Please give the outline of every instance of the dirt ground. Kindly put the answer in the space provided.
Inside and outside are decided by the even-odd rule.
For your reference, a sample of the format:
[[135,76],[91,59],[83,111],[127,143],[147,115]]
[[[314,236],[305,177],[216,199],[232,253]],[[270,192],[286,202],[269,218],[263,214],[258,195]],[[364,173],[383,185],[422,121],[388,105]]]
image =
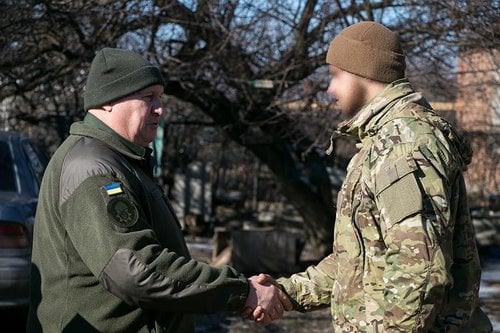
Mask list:
[[283,318],[265,326],[256,323],[248,319],[244,319],[234,314],[221,314],[201,316],[198,321],[196,327],[196,332],[203,333],[279,333],[283,332],[292,333],[308,333],[316,332],[321,333],[332,332],[332,327],[329,308],[305,314],[294,312],[287,312]]

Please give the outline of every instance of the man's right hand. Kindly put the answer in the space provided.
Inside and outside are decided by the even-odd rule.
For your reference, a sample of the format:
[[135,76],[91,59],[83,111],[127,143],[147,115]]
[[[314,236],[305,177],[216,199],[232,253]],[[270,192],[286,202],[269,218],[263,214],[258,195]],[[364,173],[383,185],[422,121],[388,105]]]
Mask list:
[[283,315],[284,311],[289,311],[293,309],[293,307],[287,295],[280,288],[277,282],[270,276],[266,274],[260,274],[257,276],[253,276],[248,279],[250,286],[250,290],[242,315],[244,317],[250,317],[257,322],[267,325],[272,321],[281,318]]

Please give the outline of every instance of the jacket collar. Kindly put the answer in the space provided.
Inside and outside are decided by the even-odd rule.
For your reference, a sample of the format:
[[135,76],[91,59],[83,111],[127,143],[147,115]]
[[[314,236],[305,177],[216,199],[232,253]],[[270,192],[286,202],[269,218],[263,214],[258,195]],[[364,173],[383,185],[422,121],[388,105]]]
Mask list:
[[72,124],[70,130],[70,134],[91,137],[103,141],[117,151],[133,159],[149,161],[152,150],[149,148],[143,147],[125,139],[96,117],[90,113],[87,113],[83,121]]
[[380,119],[384,117],[390,109],[388,106],[392,105],[403,97],[415,93],[410,83],[407,79],[401,79],[388,84],[385,89],[376,96],[364,106],[351,118],[340,123],[330,138],[330,145],[326,152],[329,156],[333,152],[334,142],[335,138],[343,136],[355,137],[358,140],[362,140],[368,135],[373,135],[377,130]]

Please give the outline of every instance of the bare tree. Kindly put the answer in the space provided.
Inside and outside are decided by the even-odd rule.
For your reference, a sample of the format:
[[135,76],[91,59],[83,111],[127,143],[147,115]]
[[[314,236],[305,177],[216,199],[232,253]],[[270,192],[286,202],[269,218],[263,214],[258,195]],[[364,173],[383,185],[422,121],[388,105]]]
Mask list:
[[450,82],[458,49],[466,47],[498,48],[498,30],[493,27],[499,16],[498,3],[485,1],[413,1],[409,0],[349,1],[338,0],[266,1],[233,0],[229,1],[196,1],[146,0],[128,1],[4,0],[0,6],[1,17],[0,22],[0,100],[15,96],[9,112],[10,118],[34,124],[54,118],[63,120],[64,128],[73,120],[82,116],[81,97],[85,72],[96,51],[105,46],[117,46],[138,50],[159,65],[168,81],[167,94],[206,114],[225,135],[251,152],[272,171],[282,192],[301,214],[305,223],[308,242],[319,256],[330,251],[334,218],[334,208],[331,184],[326,166],[333,163],[322,153],[330,132],[338,121],[338,115],[324,93],[327,82],[324,60],[329,41],[344,27],[357,21],[370,19],[382,22],[399,32],[410,57],[410,68],[415,74],[434,64],[433,74],[443,74],[445,81],[436,79],[430,80],[449,90],[442,82]]

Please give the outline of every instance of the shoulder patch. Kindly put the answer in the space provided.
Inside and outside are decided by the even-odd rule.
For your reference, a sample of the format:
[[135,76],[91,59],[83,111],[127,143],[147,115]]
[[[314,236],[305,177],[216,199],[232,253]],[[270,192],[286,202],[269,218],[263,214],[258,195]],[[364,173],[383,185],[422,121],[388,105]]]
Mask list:
[[421,212],[423,208],[422,194],[415,174],[417,167],[416,162],[410,157],[403,156],[393,161],[387,162],[376,176],[378,205],[385,224],[386,231],[393,225],[414,214]]
[[121,186],[121,183],[117,182],[113,182],[115,183],[108,184],[104,186],[104,190],[105,190],[107,195],[110,196],[123,193],[123,190]]
[[134,225],[138,220],[138,211],[134,204],[127,198],[122,196],[118,196],[110,199],[107,205],[107,210],[114,223],[119,227],[130,227]]

